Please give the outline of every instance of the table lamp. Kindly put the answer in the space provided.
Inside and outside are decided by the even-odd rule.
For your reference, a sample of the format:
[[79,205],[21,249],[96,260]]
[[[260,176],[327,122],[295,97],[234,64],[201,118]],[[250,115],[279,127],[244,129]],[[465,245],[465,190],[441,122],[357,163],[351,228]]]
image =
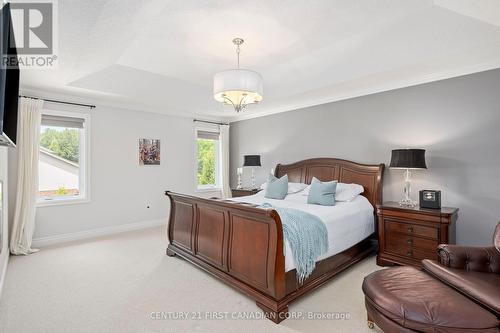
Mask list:
[[252,189],[256,188],[255,180],[254,167],[257,166],[261,166],[261,164],[260,155],[244,155],[244,162],[243,166],[246,167],[252,167],[251,172],[252,172],[251,179],[252,184],[251,182]]
[[401,206],[414,207],[416,206],[416,201],[414,201],[410,198],[411,190],[411,170],[423,169],[427,169],[425,161],[425,149],[396,149],[392,151],[391,161],[390,164],[390,168],[399,169],[404,169],[404,175],[405,185],[403,191],[404,195],[402,199],[399,203]]

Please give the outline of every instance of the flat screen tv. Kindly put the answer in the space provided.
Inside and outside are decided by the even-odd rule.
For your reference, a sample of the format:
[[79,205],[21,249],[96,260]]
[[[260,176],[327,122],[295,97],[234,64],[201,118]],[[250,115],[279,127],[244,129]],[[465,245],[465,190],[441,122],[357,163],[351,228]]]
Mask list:
[[17,53],[13,30],[9,3],[6,3],[1,10],[0,19],[1,19],[0,26],[0,54],[1,58],[0,69],[0,145],[4,145],[15,146],[16,142],[17,130],[18,104],[19,88],[19,70],[17,60]]

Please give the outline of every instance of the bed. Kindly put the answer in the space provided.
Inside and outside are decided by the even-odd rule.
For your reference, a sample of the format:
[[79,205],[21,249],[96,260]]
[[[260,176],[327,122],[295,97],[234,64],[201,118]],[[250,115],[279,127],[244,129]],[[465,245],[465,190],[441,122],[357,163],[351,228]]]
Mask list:
[[[202,198],[166,191],[171,207],[168,228],[169,243],[166,251],[169,256],[179,256],[218,278],[252,298],[265,313],[266,317],[277,323],[287,318],[290,303],[322,285],[338,273],[373,253],[377,246],[375,238],[376,222],[376,205],[382,202],[382,181],[384,164],[368,165],[332,158],[318,158],[305,160],[286,165],[278,164],[275,170],[275,176],[280,177],[287,174],[290,182],[309,184],[314,176],[322,181],[337,180],[344,183],[355,183],[364,186],[364,193],[351,202],[336,203],[336,213],[332,215],[332,208],[306,204],[306,197],[299,193],[288,195],[285,200],[264,199],[262,191],[256,195],[226,200]],[[301,285],[297,282],[296,271],[289,247],[283,238],[282,226],[279,214],[273,208],[265,209],[258,207],[263,201],[279,207],[291,207],[308,211],[324,220],[328,230],[328,251],[317,260],[315,270]]]
[[[328,251],[318,258],[316,262],[325,259],[341,252],[369,237],[374,233],[374,208],[364,196],[358,196],[354,200],[347,202],[336,202],[335,206],[324,206],[307,204],[307,196],[300,192],[286,195],[288,196],[283,200],[277,200],[265,198],[265,191],[261,191],[254,195],[235,198],[230,200],[243,203],[250,203],[258,206],[263,204],[268,203],[277,208],[292,208],[301,210],[314,215],[320,218],[326,226],[328,233]],[[285,272],[295,269],[295,264],[289,244],[285,240]]]

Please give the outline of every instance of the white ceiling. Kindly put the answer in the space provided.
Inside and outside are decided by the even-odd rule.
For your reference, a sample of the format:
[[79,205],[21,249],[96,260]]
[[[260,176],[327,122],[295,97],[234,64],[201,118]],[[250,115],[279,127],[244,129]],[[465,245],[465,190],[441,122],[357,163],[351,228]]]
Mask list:
[[[235,120],[294,109],[500,67],[500,0],[325,0],[308,1],[288,0],[217,1],[173,0],[117,0],[59,1],[59,68],[50,70],[24,70],[21,79],[22,87],[53,93],[63,93],[85,98],[93,102],[161,113]],[[237,118],[233,110],[221,106],[212,98],[212,77],[215,72],[235,67],[235,54],[231,40],[237,36],[245,39],[241,55],[241,66],[260,72],[264,79],[264,101],[245,110]]]

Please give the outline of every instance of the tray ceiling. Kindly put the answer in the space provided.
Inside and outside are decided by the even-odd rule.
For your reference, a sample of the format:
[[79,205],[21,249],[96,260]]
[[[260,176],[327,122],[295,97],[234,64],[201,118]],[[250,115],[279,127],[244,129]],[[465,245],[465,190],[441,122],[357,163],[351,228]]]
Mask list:
[[[163,0],[135,1],[100,0],[96,1],[59,1],[59,68],[51,70],[26,70],[21,73],[22,88],[79,96],[100,103],[159,113],[235,120],[294,109],[500,67],[500,0],[422,0],[268,1],[167,1]],[[212,98],[212,79],[214,72],[235,67],[235,55],[231,39],[237,36],[245,38],[241,56],[241,66],[260,72],[264,79],[264,101],[245,110],[238,117],[231,108],[224,108]]]

